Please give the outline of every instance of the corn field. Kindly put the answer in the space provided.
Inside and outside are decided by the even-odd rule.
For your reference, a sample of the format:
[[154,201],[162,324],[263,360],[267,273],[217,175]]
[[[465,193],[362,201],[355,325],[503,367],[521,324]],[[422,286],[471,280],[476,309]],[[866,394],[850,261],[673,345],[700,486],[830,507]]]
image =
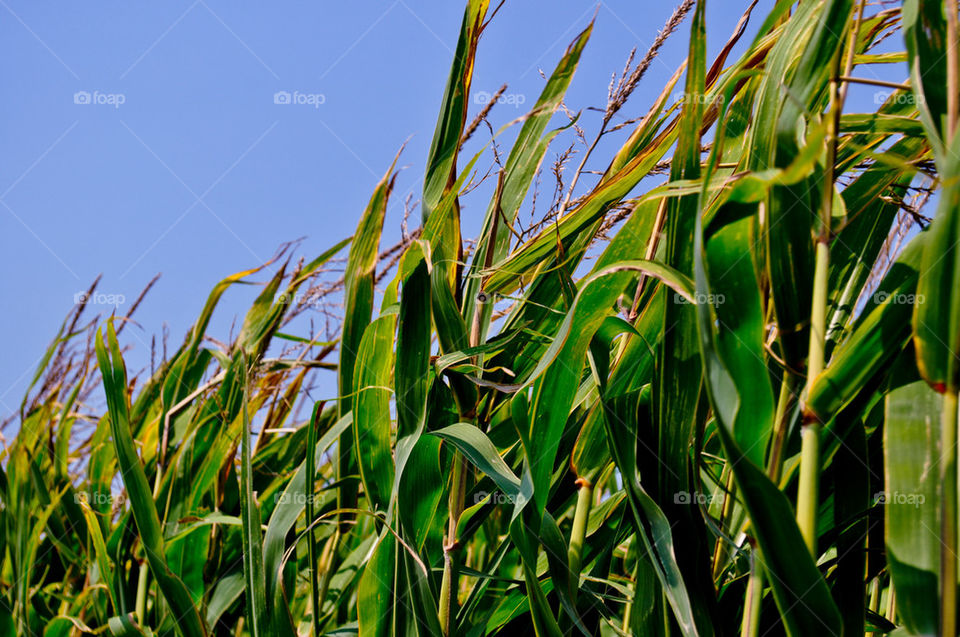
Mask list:
[[[542,92],[525,116],[496,124],[496,100],[470,114],[472,73],[497,3],[467,0],[426,168],[416,225],[394,247],[380,245],[398,163],[385,168],[353,235],[304,260],[283,249],[273,262],[226,277],[214,287],[183,342],[140,374],[128,374],[119,338],[132,316],[86,316],[81,303],[64,320],[5,435],[0,462],[0,634],[32,636],[464,636],[958,635],[958,394],[960,386],[960,79],[957,1],[780,0],[763,16],[752,2],[713,60],[707,57],[706,0],[682,1],[647,53],[616,74],[594,130],[563,100],[594,27],[589,22],[544,75]],[[225,343],[206,333],[211,316],[227,288],[246,282],[262,286],[236,333]],[[341,308],[333,339],[294,333],[305,295]],[[650,86],[643,76],[665,40],[688,36],[688,56],[666,85]],[[886,92],[870,112],[851,112],[847,92],[862,84]],[[636,91],[657,97],[648,112],[631,118],[628,98]],[[315,401],[307,395],[318,377],[336,386],[336,399]],[[461,212],[470,217],[479,235],[463,237]],[[344,277],[329,281],[328,266],[340,258]]]

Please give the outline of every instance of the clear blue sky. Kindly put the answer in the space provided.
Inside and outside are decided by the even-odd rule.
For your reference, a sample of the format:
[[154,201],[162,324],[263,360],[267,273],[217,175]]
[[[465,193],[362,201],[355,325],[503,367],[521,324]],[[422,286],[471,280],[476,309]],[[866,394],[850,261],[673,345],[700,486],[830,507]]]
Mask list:
[[[462,3],[448,0],[338,3],[181,0],[160,3],[102,2],[91,3],[0,0],[0,73],[5,87],[0,115],[0,244],[5,264],[2,282],[0,408],[5,415],[18,405],[35,365],[80,291],[103,272],[102,294],[123,295],[127,305],[157,272],[163,275],[136,315],[140,325],[124,332],[132,370],[148,361],[150,337],[168,323],[174,348],[195,318],[212,286],[225,275],[264,263],[282,242],[306,236],[299,253],[310,259],[353,230],[374,185],[404,141],[412,135],[400,162],[404,166],[388,215],[385,242],[398,238],[404,195],[420,191],[425,160],[462,16]],[[508,0],[480,42],[473,90],[493,92],[505,81],[514,101],[532,105],[543,83],[537,69],[551,70],[572,38],[588,23],[598,4],[557,0]],[[611,73],[620,71],[631,47],[643,54],[674,7],[669,1],[609,0],[599,3],[596,27],[566,101],[575,110],[604,105]],[[685,56],[689,19],[669,42],[622,113],[639,116]],[[715,54],[731,32],[747,0],[708,2],[708,53]],[[237,286],[228,291],[211,325],[210,334],[224,338],[235,315],[244,311],[257,290]],[[493,111],[495,126],[521,115],[524,107],[505,103]],[[277,91],[299,92],[306,104],[274,104]],[[466,234],[477,226],[482,205],[464,208]],[[774,2],[761,0],[750,27],[756,28]],[[585,111],[581,123],[594,132],[600,115]],[[109,306],[90,308],[109,315]]]

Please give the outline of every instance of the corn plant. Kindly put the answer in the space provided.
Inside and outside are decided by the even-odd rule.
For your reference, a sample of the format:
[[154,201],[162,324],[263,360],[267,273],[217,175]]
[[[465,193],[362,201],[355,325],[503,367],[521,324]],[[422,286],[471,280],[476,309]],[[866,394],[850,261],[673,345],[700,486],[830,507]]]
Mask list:
[[[957,635],[958,488],[957,450],[960,332],[960,80],[956,0],[869,4],[864,0],[781,0],[762,18],[752,2],[714,60],[707,59],[706,0],[681,2],[647,54],[615,77],[594,138],[563,100],[594,26],[588,23],[560,57],[528,114],[494,129],[495,99],[470,118],[471,79],[485,27],[497,12],[487,0],[468,0],[425,171],[419,227],[391,249],[379,249],[397,164],[377,183],[355,233],[306,264],[288,255],[217,283],[181,346],[148,371],[128,375],[119,337],[130,316],[85,320],[81,304],[68,316],[30,385],[3,450],[0,478],[0,633],[24,635],[461,635],[881,635]],[[223,344],[207,335],[209,319],[228,287],[271,272],[235,337]],[[301,290],[330,295],[344,310],[335,340],[288,332]],[[644,75],[663,43],[687,22],[688,58],[664,86],[647,87]],[[887,92],[870,112],[850,112],[846,94],[859,83]],[[478,237],[463,238],[461,201],[481,199]],[[540,186],[546,172],[557,180],[548,212],[530,217]],[[638,119],[624,114],[636,89],[656,97]],[[334,400],[314,401],[309,390],[321,374],[337,391]],[[342,280],[318,283],[328,263],[346,257]],[[877,80],[875,69],[904,70],[905,83]],[[877,52],[887,38],[904,43],[901,51]],[[762,21],[751,43],[744,40],[748,20]],[[609,157],[597,154],[619,135],[620,145]]]

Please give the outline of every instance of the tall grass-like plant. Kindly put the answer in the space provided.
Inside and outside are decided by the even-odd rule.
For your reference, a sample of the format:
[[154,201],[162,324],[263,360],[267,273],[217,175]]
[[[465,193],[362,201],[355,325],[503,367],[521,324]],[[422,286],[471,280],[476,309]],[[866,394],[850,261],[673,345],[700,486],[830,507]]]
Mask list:
[[[646,55],[615,77],[594,138],[563,101],[594,27],[588,23],[557,60],[530,112],[497,130],[495,100],[479,113],[469,113],[473,68],[495,10],[487,0],[468,0],[427,163],[419,226],[385,251],[380,248],[396,163],[376,185],[355,234],[306,264],[283,252],[266,266],[232,275],[215,286],[183,343],[144,373],[129,375],[120,338],[128,317],[85,319],[83,304],[73,309],[45,356],[8,431],[0,467],[0,635],[82,635],[540,635],[957,635],[958,497],[957,449],[960,331],[960,148],[956,135],[960,89],[956,0],[873,4],[860,0],[780,1],[762,18],[751,3],[715,58],[708,58],[706,0],[681,2]],[[224,344],[208,336],[209,319],[228,287],[272,271],[234,338]],[[651,87],[644,74],[666,39],[687,22],[688,58],[664,86]],[[342,304],[342,319],[333,338],[292,332],[304,298]],[[481,221],[476,239],[464,239],[460,202],[491,194]],[[869,112],[850,112],[848,92],[861,83],[887,93]],[[335,400],[313,403],[309,390],[323,373],[338,390]],[[632,118],[630,98],[638,90],[655,97],[649,110]],[[324,274],[334,258],[347,264],[339,282]],[[877,52],[883,40],[904,42],[903,51]],[[748,20],[762,21],[752,42],[744,39]],[[552,201],[540,188],[548,174],[556,179]],[[932,223],[922,204],[937,196]]]

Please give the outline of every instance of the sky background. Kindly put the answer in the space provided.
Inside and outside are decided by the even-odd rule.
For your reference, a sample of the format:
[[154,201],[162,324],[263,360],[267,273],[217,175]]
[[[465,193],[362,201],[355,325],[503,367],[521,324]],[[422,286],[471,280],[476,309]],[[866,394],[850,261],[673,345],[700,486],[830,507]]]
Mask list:
[[[3,351],[0,366],[0,409],[5,416],[18,406],[39,359],[80,292],[103,273],[92,314],[124,313],[149,280],[163,274],[123,335],[132,372],[149,362],[150,339],[167,325],[174,349],[199,312],[211,288],[227,275],[265,263],[283,242],[304,237],[297,253],[309,260],[352,232],[374,186],[408,137],[385,226],[384,246],[398,239],[406,194],[419,196],[426,159],[462,18],[462,3],[447,1],[326,2],[193,0],[163,2],[46,3],[0,0],[0,72],[5,88],[0,115],[0,245],[6,268],[1,279]],[[632,47],[641,58],[674,8],[672,3],[646,0],[608,0],[600,3],[557,0],[508,0],[481,39],[473,83],[474,94],[490,94],[507,82],[506,100],[490,116],[495,128],[521,115],[535,102],[544,81],[568,45],[597,12],[596,25],[566,99],[588,133],[596,132],[601,114],[583,109],[604,106],[611,73],[620,72]],[[641,116],[686,55],[689,18],[663,50],[622,112],[624,118]],[[708,56],[712,59],[734,29],[747,0],[708,2]],[[258,288],[235,286],[226,292],[207,333],[225,339],[235,317],[246,311]],[[465,236],[478,230],[486,201],[482,197],[463,208]],[[745,46],[774,2],[761,0],[741,47]],[[873,89],[852,92],[850,106],[872,107]],[[297,96],[301,104],[276,104],[273,96],[281,90]],[[465,155],[490,137],[481,129]],[[561,142],[547,152],[547,163],[565,146]],[[482,98],[472,103],[470,117],[482,108]],[[598,169],[610,153],[596,152]],[[894,72],[896,82],[905,79],[905,68]]]

